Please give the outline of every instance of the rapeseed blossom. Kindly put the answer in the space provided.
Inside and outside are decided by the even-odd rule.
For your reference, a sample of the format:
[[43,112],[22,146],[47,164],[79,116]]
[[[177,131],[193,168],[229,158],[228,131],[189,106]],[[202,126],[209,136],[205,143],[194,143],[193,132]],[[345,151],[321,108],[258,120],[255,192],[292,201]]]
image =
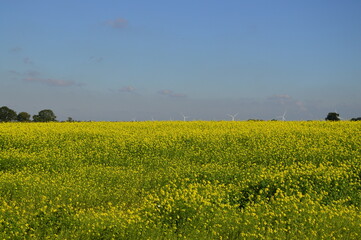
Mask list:
[[361,125],[357,122],[204,122],[200,121],[188,122],[140,122],[118,123],[101,122],[83,123],[0,123],[0,239],[204,239],[361,239]]

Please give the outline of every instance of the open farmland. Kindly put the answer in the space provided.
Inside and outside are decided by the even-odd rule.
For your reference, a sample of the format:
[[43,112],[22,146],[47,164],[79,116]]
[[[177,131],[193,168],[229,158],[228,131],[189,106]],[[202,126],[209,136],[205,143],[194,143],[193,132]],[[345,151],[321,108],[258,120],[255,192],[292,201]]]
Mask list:
[[276,122],[140,122],[118,123],[103,122],[83,123],[0,123],[0,239],[211,239],[361,239],[361,124],[357,122]]

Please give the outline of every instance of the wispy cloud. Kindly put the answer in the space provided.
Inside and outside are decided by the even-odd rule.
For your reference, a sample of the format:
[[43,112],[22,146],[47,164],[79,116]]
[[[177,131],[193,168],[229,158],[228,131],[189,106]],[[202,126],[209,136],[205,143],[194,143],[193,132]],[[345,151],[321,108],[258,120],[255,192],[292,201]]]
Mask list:
[[50,86],[61,87],[79,86],[83,85],[73,81],[63,80],[47,78],[40,78],[32,77],[28,77],[23,79],[25,82],[36,83],[40,83],[45,84]]
[[130,86],[126,86],[119,89],[120,92],[132,93],[136,91],[136,89],[134,87]]
[[33,70],[29,70],[25,72],[21,72],[14,70],[10,70],[7,72],[13,75],[13,76],[17,76],[32,77],[37,77],[41,75],[41,73],[37,71]]
[[268,101],[281,105],[285,107],[295,107],[299,109],[301,111],[307,111],[307,109],[305,105],[302,101],[294,99],[289,95],[285,94],[277,94],[267,98]]
[[267,98],[268,100],[282,104],[284,104],[291,101],[292,99],[292,97],[286,94],[278,94],[271,96]]
[[270,100],[287,100],[293,98],[289,95],[285,94],[274,94],[276,95],[273,95],[267,98]]
[[33,62],[29,57],[25,57],[23,60],[23,63],[28,64],[33,64]]
[[119,29],[126,28],[128,25],[128,21],[126,19],[122,18],[116,18],[118,19],[110,20],[106,21],[105,24],[106,25],[111,27],[115,29]]
[[26,72],[25,75],[29,77],[37,77],[41,75],[41,73],[37,71],[33,70],[30,70]]
[[179,98],[183,98],[187,96],[186,95],[181,93],[176,93],[171,90],[164,89],[166,90],[162,90],[158,91],[158,94],[169,97]]
[[9,73],[16,76],[22,75],[22,73],[18,71],[14,70],[9,70],[8,73]]
[[20,47],[14,47],[8,50],[12,53],[18,53],[22,51],[23,49]]
[[295,102],[296,106],[298,106],[301,111],[307,111],[307,109],[305,105],[302,101],[297,101]]
[[92,56],[88,58],[90,59],[89,60],[92,62],[94,62],[99,63],[103,61],[103,57],[98,57]]

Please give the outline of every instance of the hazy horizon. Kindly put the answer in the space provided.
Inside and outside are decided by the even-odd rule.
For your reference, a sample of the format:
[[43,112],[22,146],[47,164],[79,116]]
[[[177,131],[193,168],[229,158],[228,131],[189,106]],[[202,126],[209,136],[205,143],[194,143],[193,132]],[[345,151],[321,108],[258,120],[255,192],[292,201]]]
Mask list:
[[7,106],[18,112],[24,111],[33,115],[44,109],[52,109],[60,121],[71,117],[75,120],[88,121],[176,120],[183,120],[182,114],[190,117],[186,120],[231,120],[229,116],[238,113],[237,120],[258,119],[270,120],[279,118],[286,112],[286,120],[323,120],[329,112],[337,111],[344,120],[361,116],[361,1],[311,0],[300,1],[232,0],[222,2],[217,0],[181,1],[119,1],[113,0],[77,2],[68,0],[56,1],[34,0],[2,0],[0,6],[0,106]]

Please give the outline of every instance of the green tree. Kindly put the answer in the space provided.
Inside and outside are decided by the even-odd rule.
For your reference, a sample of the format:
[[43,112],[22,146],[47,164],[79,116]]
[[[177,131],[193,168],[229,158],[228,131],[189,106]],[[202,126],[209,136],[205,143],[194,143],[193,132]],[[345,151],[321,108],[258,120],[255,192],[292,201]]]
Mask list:
[[6,122],[15,121],[17,116],[17,115],[15,111],[5,106],[4,106],[0,108],[0,122]]
[[340,121],[339,114],[335,112],[330,112],[325,119],[327,121]]
[[29,113],[25,112],[20,112],[17,116],[17,121],[22,122],[29,122],[30,120],[31,115]]
[[48,109],[44,109],[46,110],[42,110],[37,114],[39,115],[34,115],[33,118],[34,122],[45,122],[56,121],[56,117],[52,110]]

